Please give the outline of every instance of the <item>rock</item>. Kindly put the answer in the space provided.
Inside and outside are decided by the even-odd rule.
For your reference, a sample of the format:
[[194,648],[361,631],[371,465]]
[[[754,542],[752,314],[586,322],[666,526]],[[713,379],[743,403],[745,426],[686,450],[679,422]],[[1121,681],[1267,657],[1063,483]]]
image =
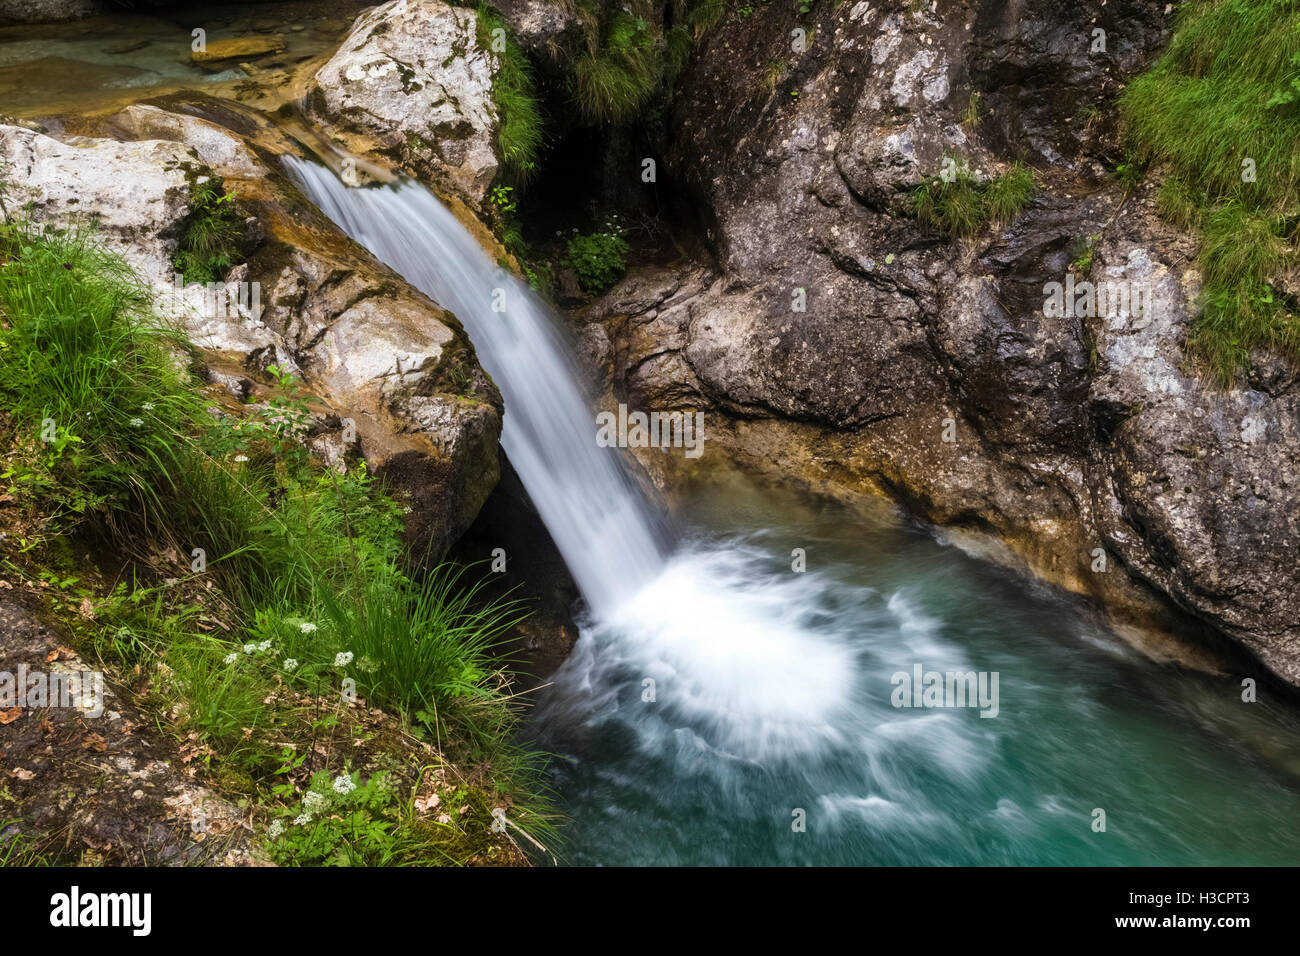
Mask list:
[[0,7],[0,23],[8,22],[29,24],[65,22],[79,20],[107,13],[107,4],[99,0],[6,0]]
[[[1168,32],[1161,5],[1129,0],[1089,3],[1077,17],[1044,0],[1016,4],[941,2],[903,13],[861,2],[819,16],[816,43],[792,58],[786,12],[770,6],[705,38],[672,104],[667,165],[700,212],[718,267],[635,270],[579,317],[609,334],[614,395],[641,409],[712,409],[710,440],[802,478],[891,495],[925,518],[998,535],[1029,571],[1106,603],[1115,623],[1177,634],[1200,665],[1230,637],[1240,649],[1230,665],[1252,675],[1264,667],[1300,686],[1300,402],[1294,371],[1258,356],[1249,387],[1224,393],[1189,372],[1183,344],[1197,289],[1189,239],[1153,220],[1145,196],[1130,197],[1094,171],[1113,165],[1113,119],[1082,123],[1084,113],[1111,113],[1118,86],[1157,53]],[[1042,192],[1016,220],[962,242],[950,241],[909,216],[909,190],[938,172],[946,155],[959,157],[983,180],[1024,156],[1035,166]],[[1151,324],[1136,328],[1131,312],[1099,318],[1046,310],[1047,283],[1068,281],[1080,240],[1098,235],[1092,276],[1152,290]],[[1088,31],[1108,30],[1112,54],[1090,53]]]
[[285,48],[284,38],[278,34],[271,36],[248,36],[215,40],[207,42],[204,49],[191,51],[191,59],[195,63],[218,72],[225,69],[233,62],[256,58],[268,54],[282,52]]
[[[75,219],[95,226],[101,242],[120,255],[152,285],[169,287],[172,283],[171,253],[179,239],[179,224],[188,210],[187,172],[198,168],[197,155],[184,144],[156,141],[122,142],[106,139],[73,138],[63,142],[21,127],[0,126],[0,155],[6,164],[12,200],[30,204],[30,217],[37,223],[64,223]],[[132,189],[121,188],[128,181]]]
[[[82,215],[99,223],[99,239],[126,259],[153,288],[158,312],[180,322],[209,367],[209,379],[237,395],[250,396],[247,380],[267,382],[266,367],[275,363],[299,376],[333,421],[349,421],[365,460],[410,507],[407,536],[414,553],[438,560],[471,523],[498,479],[501,400],[458,321],[377,261],[312,208],[303,209],[300,195],[245,136],[213,119],[233,119],[227,108],[197,96],[183,114],[139,104],[104,122],[106,133],[176,137],[129,142],[85,137],[63,142],[23,128],[0,126],[0,160],[10,164],[11,196],[34,199],[31,213],[38,222],[65,223]],[[225,175],[225,184],[253,214],[253,223],[264,237],[247,262],[230,271],[227,282],[212,290],[196,284],[178,288],[171,263],[194,180],[213,171],[202,159],[209,158]],[[332,461],[337,443],[318,434],[316,443]],[[282,137],[277,148],[291,151],[294,145]]]
[[133,104],[117,115],[116,119],[122,128],[138,139],[159,139],[180,142],[192,147],[201,162],[223,177],[244,178],[266,175],[265,168],[237,135],[214,123],[193,116],[171,112],[146,104]]
[[[310,113],[321,125],[368,139],[403,166],[444,193],[455,195],[477,208],[498,171],[498,158],[495,152],[496,114],[491,97],[494,57],[477,46],[475,12],[434,0],[393,0],[362,15],[336,53],[316,74],[306,102]],[[358,154],[368,151],[356,143]]]
[[548,0],[500,0],[494,7],[498,10],[517,43],[528,53],[554,64],[562,60],[575,49],[581,36],[581,24],[576,13],[562,4]]

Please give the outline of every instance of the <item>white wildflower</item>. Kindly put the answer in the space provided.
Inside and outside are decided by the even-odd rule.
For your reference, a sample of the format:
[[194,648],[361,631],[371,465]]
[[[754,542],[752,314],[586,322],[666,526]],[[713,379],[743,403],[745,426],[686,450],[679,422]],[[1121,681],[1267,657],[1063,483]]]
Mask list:
[[283,821],[277,819],[270,824],[269,833],[270,838],[275,839],[281,836],[285,830],[285,826]]
[[249,460],[248,456],[241,454],[235,456],[234,461],[238,463],[243,463]]
[[298,668],[300,662],[296,659],[290,658],[283,661],[283,669],[287,672],[292,672]]
[[332,788],[336,794],[345,796],[356,790],[356,784],[348,775],[340,775],[333,780]]
[[232,652],[226,656],[223,660],[224,663],[228,665],[233,663],[238,660],[239,654],[238,652]]
[[322,811],[328,806],[328,801],[325,795],[315,791],[309,791],[304,795],[302,803],[304,811],[309,814],[314,814]]
[[136,417],[130,418],[130,425],[133,427],[141,427],[143,424],[143,419]]
[[247,643],[243,645],[243,653],[251,655],[258,649],[258,645],[255,643]]
[[317,626],[313,623],[309,622],[303,622],[299,627],[300,632],[305,634],[314,632],[317,630]]
[[346,666],[352,662],[354,655],[352,651],[346,651],[344,652],[339,652],[334,659],[334,666],[339,667]]
[[261,652],[265,652],[270,650],[272,642],[269,640],[264,640],[256,645],[256,649]]
[[299,826],[305,825],[311,822],[312,818],[311,814],[307,813],[301,813],[293,821],[294,825]]
[[156,406],[152,402],[147,402],[142,405],[142,410],[148,412],[154,411]]

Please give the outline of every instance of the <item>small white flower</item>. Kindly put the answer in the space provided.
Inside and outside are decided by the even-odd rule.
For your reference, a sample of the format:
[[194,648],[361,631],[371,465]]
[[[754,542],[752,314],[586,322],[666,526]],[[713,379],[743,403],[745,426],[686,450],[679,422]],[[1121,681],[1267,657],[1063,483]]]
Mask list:
[[255,643],[247,643],[243,645],[243,652],[250,655],[254,653],[258,649],[258,645]]
[[339,652],[334,659],[334,666],[341,667],[348,665],[352,662],[354,655],[352,651],[346,651],[344,652]]
[[310,823],[312,819],[311,813],[301,813],[293,821],[294,825],[301,826]]
[[223,661],[226,665],[231,664],[238,660],[239,656],[239,652],[232,652],[226,656]]
[[296,659],[290,658],[283,661],[283,669],[287,672],[292,672],[298,668],[300,662]]
[[318,792],[310,791],[303,796],[303,808],[306,813],[313,814],[320,812],[326,808],[328,804],[326,796]]
[[285,830],[285,826],[283,821],[277,819],[271,823],[269,830],[269,836],[273,839],[277,838],[283,834]]
[[235,456],[234,461],[238,463],[248,462],[248,456],[240,454],[240,455]]
[[143,424],[143,420],[137,417],[133,417],[130,421],[130,425],[133,427],[141,427]]
[[345,795],[349,794],[356,789],[356,784],[348,775],[340,775],[334,779],[332,786],[333,791],[340,795]]
[[147,402],[142,405],[142,411],[150,412],[155,410],[155,406],[152,402]]
[[270,650],[272,641],[268,640],[264,640],[256,645],[256,649],[261,652],[265,652]]
[[317,626],[313,623],[307,622],[303,622],[299,627],[300,632],[305,634],[314,632],[317,630]]

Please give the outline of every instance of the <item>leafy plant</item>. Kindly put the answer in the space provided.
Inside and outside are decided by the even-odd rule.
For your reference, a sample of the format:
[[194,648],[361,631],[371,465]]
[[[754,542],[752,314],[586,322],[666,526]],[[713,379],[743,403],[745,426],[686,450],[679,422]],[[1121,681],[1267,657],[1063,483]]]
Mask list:
[[629,250],[628,243],[614,231],[603,231],[585,235],[574,235],[567,242],[567,262],[576,274],[583,290],[589,294],[598,294],[613,285],[625,272],[624,256]]
[[241,218],[235,204],[235,194],[225,192],[220,178],[204,176],[193,181],[190,199],[190,212],[182,223],[180,238],[171,262],[187,282],[209,283],[219,281],[240,258],[243,231]]

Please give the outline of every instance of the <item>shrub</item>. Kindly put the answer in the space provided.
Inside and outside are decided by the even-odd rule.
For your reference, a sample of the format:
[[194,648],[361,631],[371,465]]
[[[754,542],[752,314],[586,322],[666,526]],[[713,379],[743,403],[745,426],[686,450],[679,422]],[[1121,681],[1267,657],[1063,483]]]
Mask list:
[[567,245],[567,262],[574,271],[584,292],[593,295],[608,289],[625,273],[624,257],[630,248],[621,236],[611,230],[584,235],[576,235],[570,238]]

